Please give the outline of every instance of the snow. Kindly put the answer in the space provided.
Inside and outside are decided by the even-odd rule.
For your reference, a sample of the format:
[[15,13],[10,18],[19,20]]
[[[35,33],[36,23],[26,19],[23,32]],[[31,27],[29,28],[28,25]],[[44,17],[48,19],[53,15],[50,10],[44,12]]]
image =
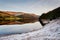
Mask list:
[[48,24],[45,25],[44,28],[43,28],[39,30],[27,33],[19,34],[12,35],[1,37],[0,36],[0,40],[60,40],[60,18],[53,20]]

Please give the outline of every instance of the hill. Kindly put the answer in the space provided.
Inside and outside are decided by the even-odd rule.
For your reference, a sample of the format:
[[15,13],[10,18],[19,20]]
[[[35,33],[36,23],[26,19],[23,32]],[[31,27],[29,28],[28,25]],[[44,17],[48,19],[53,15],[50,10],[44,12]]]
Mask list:
[[32,23],[38,21],[38,15],[27,13],[21,12],[17,12],[5,11],[0,11],[0,25],[9,24],[19,24]]
[[[39,18],[40,23],[44,26],[47,22],[48,21],[50,21],[60,17],[60,7],[57,8],[52,10],[46,13],[43,13]],[[43,22],[46,21],[46,23]]]

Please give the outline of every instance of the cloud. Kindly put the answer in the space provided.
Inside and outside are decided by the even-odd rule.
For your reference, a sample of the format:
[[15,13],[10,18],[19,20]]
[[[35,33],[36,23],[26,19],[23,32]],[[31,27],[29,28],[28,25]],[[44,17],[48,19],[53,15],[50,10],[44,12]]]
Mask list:
[[3,10],[8,10],[19,11],[30,12],[38,14],[43,14],[41,13],[46,12],[60,6],[60,0],[1,0],[0,3],[0,9]]

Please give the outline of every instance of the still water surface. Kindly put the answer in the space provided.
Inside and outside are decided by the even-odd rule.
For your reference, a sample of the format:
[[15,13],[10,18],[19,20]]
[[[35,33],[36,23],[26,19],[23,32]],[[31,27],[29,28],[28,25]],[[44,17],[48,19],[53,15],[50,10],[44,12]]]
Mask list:
[[39,22],[34,22],[36,23],[31,23],[19,25],[0,25],[0,35],[3,34],[1,35],[5,34],[3,35],[7,34],[11,34],[18,33],[23,33],[32,31],[37,30],[43,27],[41,25]]

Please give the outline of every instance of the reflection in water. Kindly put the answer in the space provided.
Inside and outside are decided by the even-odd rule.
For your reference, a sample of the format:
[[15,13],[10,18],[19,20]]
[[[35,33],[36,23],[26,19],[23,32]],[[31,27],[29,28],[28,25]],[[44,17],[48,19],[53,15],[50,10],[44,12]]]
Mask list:
[[[18,13],[11,13],[7,12],[9,13],[4,12],[0,12],[0,25],[3,25],[8,24],[6,25],[11,24],[22,24],[29,23],[33,23],[37,21],[38,21],[38,15],[33,14],[29,14],[25,13],[23,15],[20,11],[20,13],[16,12]],[[13,14],[14,14],[14,15],[13,16]],[[17,14],[18,14],[18,15],[17,16]]]
[[[1,26],[0,26],[0,37],[2,34],[3,36],[7,34],[15,34],[15,33],[26,33],[26,32],[31,32],[31,31],[34,31],[37,30],[41,28],[41,26],[40,23],[36,21],[38,21],[38,18],[39,16],[34,14],[28,14],[28,13],[10,13],[10,12],[7,12],[7,13],[6,12],[0,12],[0,24]],[[19,25],[10,25],[10,24],[19,24]],[[20,25],[20,24],[26,24],[26,25]],[[30,23],[30,24],[26,24],[26,23]],[[36,23],[34,23],[35,21]],[[33,24],[32,24],[33,23]],[[36,24],[37,24],[37,25]],[[4,34],[4,35],[3,34]]]

